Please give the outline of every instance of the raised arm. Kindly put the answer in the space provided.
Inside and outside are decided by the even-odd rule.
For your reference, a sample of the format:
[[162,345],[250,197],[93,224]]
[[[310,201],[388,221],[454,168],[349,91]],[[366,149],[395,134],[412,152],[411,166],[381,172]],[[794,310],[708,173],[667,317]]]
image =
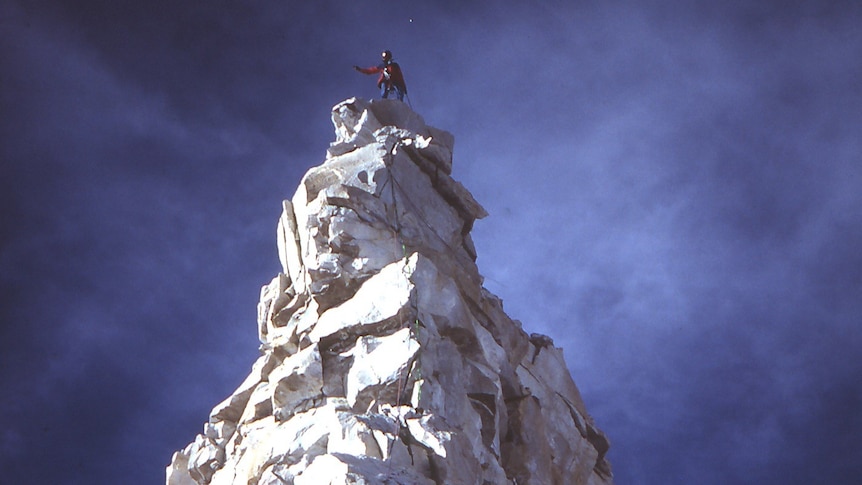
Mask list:
[[362,68],[358,66],[354,65],[353,68],[357,71],[366,74],[374,74],[379,73],[383,70],[381,67],[377,66],[370,67],[366,68]]

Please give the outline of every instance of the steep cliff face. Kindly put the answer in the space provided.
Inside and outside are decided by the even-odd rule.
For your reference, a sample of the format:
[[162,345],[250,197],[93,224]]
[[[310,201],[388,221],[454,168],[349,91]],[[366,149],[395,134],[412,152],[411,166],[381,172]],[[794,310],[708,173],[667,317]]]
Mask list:
[[226,400],[214,407],[201,435],[175,455],[167,469],[167,485],[224,484],[612,484],[606,437],[595,427],[567,370],[561,351],[546,336],[530,335],[504,313],[500,300],[483,288],[470,235],[472,223],[487,214],[463,186],[451,178],[453,136],[424,124],[424,120],[399,101],[349,99],[332,108],[336,135],[323,164],[308,171],[291,201],[285,201],[276,232],[282,271],[262,291],[257,315],[261,354],[247,379]]

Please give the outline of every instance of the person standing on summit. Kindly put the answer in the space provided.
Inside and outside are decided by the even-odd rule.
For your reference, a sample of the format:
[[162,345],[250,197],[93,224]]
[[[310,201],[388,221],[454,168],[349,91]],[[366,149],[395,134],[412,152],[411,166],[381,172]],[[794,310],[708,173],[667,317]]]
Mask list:
[[390,92],[394,90],[399,100],[402,101],[407,92],[406,84],[401,70],[399,64],[392,61],[392,53],[387,50],[382,53],[382,63],[377,66],[366,68],[361,68],[358,66],[352,66],[357,71],[368,75],[379,73],[380,75],[378,79],[377,86],[381,91],[381,97],[385,99],[389,96]]

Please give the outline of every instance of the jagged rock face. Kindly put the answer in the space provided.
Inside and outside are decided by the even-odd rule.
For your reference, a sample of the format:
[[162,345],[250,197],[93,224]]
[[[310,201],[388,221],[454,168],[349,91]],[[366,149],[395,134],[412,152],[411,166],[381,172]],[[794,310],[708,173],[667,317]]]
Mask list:
[[224,484],[411,484],[612,484],[610,467],[605,458],[609,442],[592,423],[560,352],[546,336],[527,334],[503,312],[501,301],[483,288],[469,231],[474,221],[487,213],[451,176],[453,137],[428,125],[400,101],[350,99],[333,107],[336,137],[323,164],[308,171],[291,201],[285,201],[277,229],[278,249],[283,271],[262,289],[257,314],[262,353],[248,377],[231,396],[214,408],[201,436],[175,455],[167,471],[167,485]]

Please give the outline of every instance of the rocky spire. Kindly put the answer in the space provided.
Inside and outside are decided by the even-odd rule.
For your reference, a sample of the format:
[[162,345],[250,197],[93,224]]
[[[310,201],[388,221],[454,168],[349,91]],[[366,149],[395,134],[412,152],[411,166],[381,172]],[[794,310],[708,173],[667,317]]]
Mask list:
[[606,437],[594,425],[569,374],[561,352],[548,337],[527,333],[504,313],[501,301],[482,287],[470,231],[474,221],[487,213],[463,186],[451,178],[453,136],[426,124],[401,101],[349,99],[335,106],[331,116],[337,133],[323,164],[308,171],[291,201],[284,201],[276,232],[282,270],[261,292],[257,318],[261,354],[243,383],[212,411],[201,435],[174,456],[167,470],[167,485],[223,484],[300,485],[343,484],[561,484],[612,484]]

